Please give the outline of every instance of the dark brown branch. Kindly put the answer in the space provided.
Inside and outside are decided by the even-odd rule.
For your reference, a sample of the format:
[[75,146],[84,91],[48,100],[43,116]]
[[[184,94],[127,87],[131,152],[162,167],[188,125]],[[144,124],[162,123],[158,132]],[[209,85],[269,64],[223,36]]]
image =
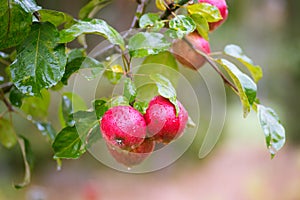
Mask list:
[[0,89],[4,94],[9,92],[11,89],[13,85],[13,83],[11,82],[8,82],[4,83],[0,85]]
[[130,27],[132,28],[136,28],[140,27],[138,25],[140,16],[143,14],[144,14],[146,7],[149,1],[150,0],[136,0],[138,4],[135,14],[134,18],[133,19]]
[[223,80],[225,84],[229,85],[235,92],[238,92],[238,90],[236,86],[229,80],[227,78],[218,67],[214,61],[212,60],[211,59],[208,55],[194,47],[194,45],[185,38],[183,38],[183,42],[184,41],[197,53],[204,57],[207,62],[211,65],[216,72],[220,75]]
[[176,11],[179,7],[189,2],[189,0],[181,0],[176,4],[172,3],[168,5],[168,7],[165,11],[161,16],[160,18],[163,20],[168,18],[172,13],[172,12]]
[[[5,94],[3,90],[3,89],[0,88],[0,98],[4,103],[7,108],[9,112],[13,112],[14,110],[13,106],[10,104],[10,102],[6,99]],[[1,85],[0,86],[1,87],[3,85],[5,85],[3,84]]]

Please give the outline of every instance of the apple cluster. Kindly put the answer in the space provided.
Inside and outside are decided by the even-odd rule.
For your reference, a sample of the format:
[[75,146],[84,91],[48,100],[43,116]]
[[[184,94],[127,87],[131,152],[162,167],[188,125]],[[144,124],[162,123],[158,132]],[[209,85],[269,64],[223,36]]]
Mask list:
[[[183,65],[191,69],[197,70],[205,64],[205,58],[194,51],[186,41],[180,40],[178,40],[174,42],[172,47],[172,51],[177,60]],[[218,8],[219,11],[222,17],[221,21],[213,22],[209,23],[209,31],[212,32],[218,27],[227,19],[228,15],[228,10],[227,5],[225,0],[198,0],[199,3],[208,3]],[[209,42],[202,37],[197,31],[193,31],[195,32],[188,34],[185,38],[189,43],[193,45],[193,47],[200,51],[208,55],[211,51]]]
[[174,105],[167,99],[161,96],[155,96],[150,102],[145,114],[143,115],[137,110],[130,106],[116,106],[111,108],[105,112],[101,120],[100,127],[103,137],[106,142],[109,151],[116,161],[130,167],[139,164],[149,156],[153,151],[155,147],[155,143],[162,143],[167,144],[173,140],[181,136],[183,133],[188,120],[188,113],[181,103],[177,101],[179,112],[177,113]]

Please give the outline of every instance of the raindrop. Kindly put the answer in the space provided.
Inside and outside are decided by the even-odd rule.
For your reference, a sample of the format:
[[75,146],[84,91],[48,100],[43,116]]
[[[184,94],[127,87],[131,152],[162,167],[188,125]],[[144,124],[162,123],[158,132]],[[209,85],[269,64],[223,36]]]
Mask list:
[[32,120],[32,116],[31,115],[27,115],[27,120],[31,121]]
[[131,169],[131,167],[128,167],[127,170],[130,171]]

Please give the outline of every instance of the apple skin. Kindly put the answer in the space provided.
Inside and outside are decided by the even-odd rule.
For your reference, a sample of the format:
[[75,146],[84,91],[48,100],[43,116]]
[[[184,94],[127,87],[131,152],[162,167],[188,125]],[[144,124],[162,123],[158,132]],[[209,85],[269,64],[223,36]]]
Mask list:
[[182,104],[178,100],[179,112],[177,117],[175,107],[169,100],[161,96],[156,96],[149,102],[149,106],[144,116],[147,126],[148,136],[153,138],[157,142],[161,142],[166,144],[179,137],[182,135],[188,120],[188,114]]
[[[200,68],[204,65],[206,61],[204,57],[200,55],[196,52],[183,40],[176,40],[173,44],[171,50],[176,59],[184,66],[194,70],[198,70]],[[195,31],[195,32],[189,34],[184,38],[187,40],[192,44],[193,44],[195,48],[207,54],[211,53],[209,42],[202,37]]]
[[122,149],[133,149],[142,144],[146,135],[146,124],[144,119],[142,115],[135,109],[130,106],[115,106],[106,111],[103,116],[101,120],[100,127],[103,137],[107,143],[111,144]]
[[131,167],[139,164],[145,160],[153,151],[155,147],[155,142],[152,140],[147,138],[147,139],[144,140],[142,144],[141,144],[135,148],[128,151],[129,150],[124,150],[117,147],[108,143],[107,144],[108,149],[110,153],[118,163],[120,163],[128,167]]
[[226,0],[198,0],[199,3],[208,3],[212,5],[217,7],[218,8],[223,19],[219,21],[215,22],[213,22],[209,23],[209,24],[210,31],[213,31],[218,27],[227,19],[228,15],[228,9],[227,5]]

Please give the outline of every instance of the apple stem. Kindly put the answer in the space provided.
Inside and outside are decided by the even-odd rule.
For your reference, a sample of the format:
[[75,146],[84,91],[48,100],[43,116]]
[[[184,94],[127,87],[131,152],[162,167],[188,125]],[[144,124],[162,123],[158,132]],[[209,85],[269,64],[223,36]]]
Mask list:
[[194,47],[194,45],[184,37],[183,40],[184,41],[198,54],[204,57],[205,59],[213,68],[221,77],[223,79],[224,83],[228,85],[237,93],[238,93],[238,90],[236,86],[226,77],[218,67],[214,61],[214,59],[206,54],[206,53],[203,52]]

